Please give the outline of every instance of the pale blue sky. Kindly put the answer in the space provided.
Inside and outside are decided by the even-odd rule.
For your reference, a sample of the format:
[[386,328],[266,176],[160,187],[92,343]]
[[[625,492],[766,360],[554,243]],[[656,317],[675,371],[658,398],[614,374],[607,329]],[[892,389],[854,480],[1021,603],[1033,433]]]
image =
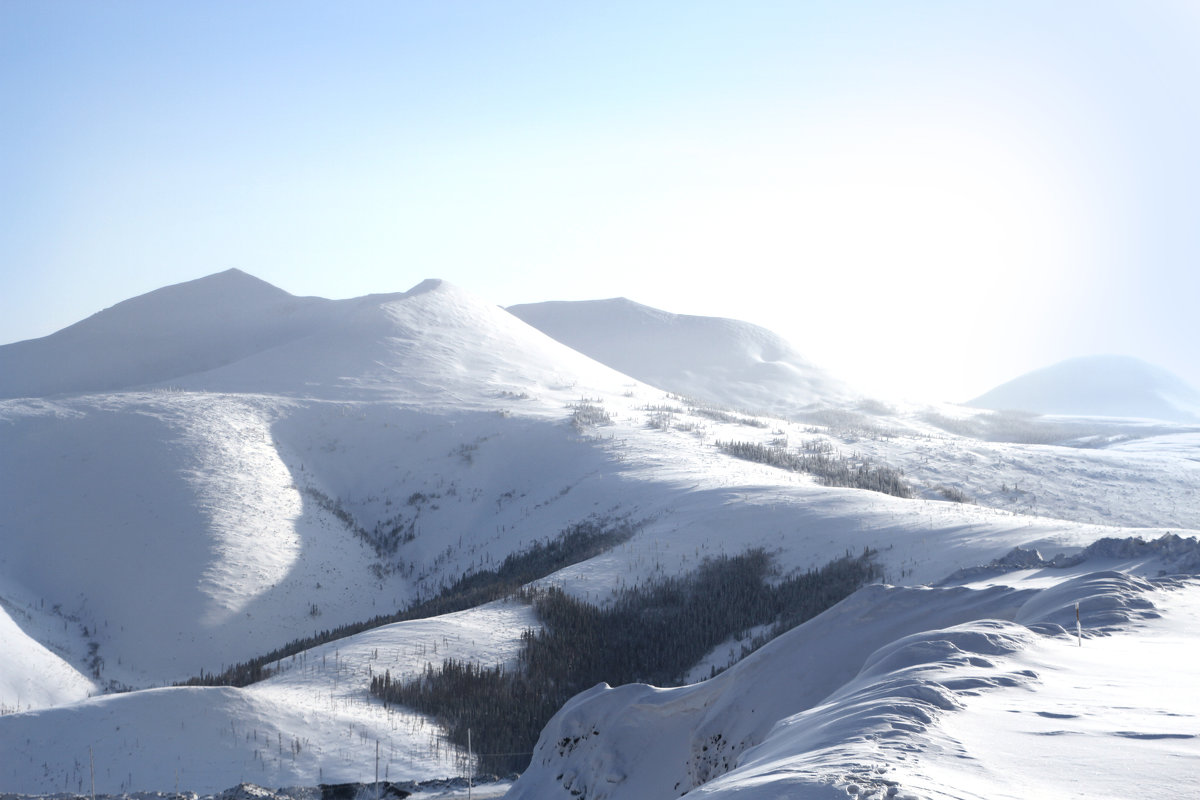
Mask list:
[[1194,304],[1200,295],[1200,156],[1200,9],[1190,2],[288,2],[77,2],[0,0],[0,343],[45,335],[130,296],[235,266],[296,294],[342,297],[407,289],[427,276],[445,278],[497,304],[623,296],[668,310],[743,318],[773,328],[816,363],[868,389],[963,401],[1023,372],[1069,356],[1113,352],[1143,357],[1200,384]]

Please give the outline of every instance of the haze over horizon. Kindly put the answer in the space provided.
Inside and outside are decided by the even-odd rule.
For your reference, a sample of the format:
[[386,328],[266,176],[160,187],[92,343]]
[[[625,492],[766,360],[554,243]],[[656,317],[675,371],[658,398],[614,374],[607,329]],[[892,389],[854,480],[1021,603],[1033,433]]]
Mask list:
[[868,391],[965,401],[1023,373],[1074,356],[1115,352],[1148,360],[1200,386],[1191,304],[1200,293],[1200,240],[1189,213],[1198,205],[1200,112],[1180,101],[1200,77],[1200,14],[1183,2],[1135,8],[1116,3],[961,8],[951,4],[775,7],[771,4],[607,5],[360,3],[336,8],[275,3],[89,4],[14,2],[0,6],[0,96],[9,112],[0,129],[0,173],[9,189],[0,207],[0,344],[44,336],[130,297],[235,266],[293,294],[340,298],[408,289],[426,277],[444,278],[497,305],[623,296],[670,312],[739,318],[778,332],[811,362]]

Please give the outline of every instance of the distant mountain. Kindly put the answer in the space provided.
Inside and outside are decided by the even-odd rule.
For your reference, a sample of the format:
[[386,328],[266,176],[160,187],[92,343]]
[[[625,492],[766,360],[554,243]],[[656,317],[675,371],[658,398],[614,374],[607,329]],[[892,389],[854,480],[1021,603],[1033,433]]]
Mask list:
[[331,302],[330,312],[308,334],[250,354],[240,360],[178,382],[186,389],[228,392],[265,392],[332,399],[385,399],[443,403],[449,397],[489,396],[504,391],[520,393],[536,386],[563,388],[574,384],[620,388],[628,380],[615,371],[524,325],[505,311],[443,280],[427,279],[405,293],[377,294]]
[[471,392],[499,383],[525,390],[531,380],[567,385],[587,377],[618,386],[622,376],[514,320],[509,314],[441,280],[426,280],[407,292],[369,295],[345,300],[295,296],[239,270],[233,269],[157,290],[117,304],[52,335],[0,347],[0,399],[172,387],[201,391],[274,393],[342,399],[439,393],[458,383]]
[[51,335],[0,347],[0,398],[31,397],[68,393],[111,391],[160,382],[218,367],[307,335],[327,322],[336,303],[325,299],[296,297],[235,268],[214,275],[162,288],[117,304]]
[[968,402],[970,406],[1000,410],[1017,410],[1046,414],[1148,418],[1181,422],[1200,422],[1200,393],[1169,371],[1133,357],[1105,355],[1069,359],[1028,373],[1003,384]]
[[[94,644],[105,665],[93,677],[134,685],[175,680],[255,655],[298,635],[391,611],[470,568],[475,557],[457,553],[462,531],[488,531],[498,558],[614,505],[601,478],[550,505],[540,495],[568,490],[608,462],[562,420],[578,397],[622,396],[631,380],[551,339],[497,307],[440,280],[426,280],[409,291],[336,301],[296,297],[237,270],[158,290],[118,304],[49,337],[0,348],[4,394],[0,415],[0,607],[9,593],[26,599],[15,622],[56,633],[62,615],[81,620],[52,645],[78,667],[93,660],[79,652]],[[34,667],[0,672],[0,705],[35,696],[19,689]],[[439,504],[421,499],[461,489],[470,501]],[[346,587],[371,584],[387,601],[386,607]],[[532,510],[508,499],[539,496]],[[23,664],[40,664],[44,654],[32,650]]]
[[510,306],[508,311],[557,340],[621,372],[667,391],[724,405],[778,413],[793,412],[812,405],[844,402],[853,396],[847,387],[801,357],[787,342],[773,332],[753,324],[733,319],[674,314],[621,298],[591,301],[560,301]]

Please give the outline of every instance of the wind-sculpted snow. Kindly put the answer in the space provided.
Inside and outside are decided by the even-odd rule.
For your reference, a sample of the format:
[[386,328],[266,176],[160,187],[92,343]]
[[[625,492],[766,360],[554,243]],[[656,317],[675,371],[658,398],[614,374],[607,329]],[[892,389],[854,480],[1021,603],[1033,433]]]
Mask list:
[[[1085,575],[1045,590],[1000,587],[932,589],[865,588],[821,616],[797,628],[710,681],[677,689],[657,689],[647,686],[597,687],[572,699],[545,729],[529,769],[515,785],[510,797],[604,799],[689,796],[754,798],[907,797],[904,788],[912,770],[944,758],[987,759],[987,753],[967,752],[941,729],[946,720],[989,693],[1038,693],[1040,674],[1024,665],[1026,653],[1042,648],[1046,633],[1063,635],[1063,608],[1077,601],[1087,608],[1124,612],[1124,621],[1153,619],[1151,598],[1162,586],[1105,572]],[[1085,615],[1084,624],[1110,626],[1116,617]],[[944,785],[945,797],[975,797]]]
[[1060,553],[1047,560],[1035,549],[1016,547],[1004,556],[985,565],[959,569],[943,580],[944,584],[970,582],[1019,570],[1038,569],[1064,569],[1086,564],[1095,565],[1107,562],[1138,566],[1142,572],[1164,574],[1200,574],[1200,537],[1182,537],[1173,533],[1166,533],[1156,539],[1146,539],[1135,537],[1104,537],[1070,556]]
[[1017,621],[1029,625],[1048,623],[1066,628],[1074,628],[1077,603],[1080,618],[1090,632],[1106,632],[1128,628],[1134,622],[1155,618],[1159,615],[1147,594],[1155,587],[1155,583],[1123,572],[1108,571],[1087,574],[1070,579],[1040,592],[1024,604],[1016,616]]
[[1028,639],[1028,635],[1017,626],[990,620],[974,622],[962,627],[909,635],[877,650],[866,660],[859,674],[859,678],[880,677],[933,663],[946,664],[967,664],[984,667],[992,666],[987,656],[1000,656],[1017,651]]

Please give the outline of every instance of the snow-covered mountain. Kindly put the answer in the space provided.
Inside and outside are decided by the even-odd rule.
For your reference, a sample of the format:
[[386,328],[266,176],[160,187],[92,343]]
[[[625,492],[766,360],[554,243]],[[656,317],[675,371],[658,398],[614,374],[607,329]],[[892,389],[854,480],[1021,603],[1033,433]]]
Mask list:
[[[142,391],[30,398],[0,405],[5,426],[0,458],[3,546],[0,570],[45,612],[76,622],[89,648],[96,643],[108,679],[133,686],[178,679],[247,658],[305,633],[391,611],[474,564],[474,541],[461,553],[445,540],[462,529],[513,527],[495,552],[498,557],[613,504],[584,491],[552,507],[544,498],[596,472],[596,456],[560,418],[583,384],[593,392],[622,393],[634,382],[543,336],[504,312],[439,281],[424,282],[410,292],[345,301],[273,347],[241,347],[241,340],[221,338],[228,321],[221,298],[246,309],[245,290],[262,284],[241,273],[227,272],[131,300],[103,313],[103,329],[130,335],[146,322],[182,315],[185,331],[211,346],[198,358],[189,346],[164,351],[156,329],[144,348],[163,358],[150,370],[129,374]],[[405,562],[377,569],[379,543],[369,540],[377,525],[419,524],[426,535],[404,547]],[[85,385],[100,359],[97,349],[76,375],[59,358],[29,370],[58,380],[42,386]],[[148,363],[135,336],[119,346],[119,366]],[[70,348],[70,339],[57,334],[31,343],[50,355]],[[496,497],[537,497],[535,508],[493,508]],[[433,497],[451,492],[452,502],[407,503],[414,494]],[[190,364],[214,365],[237,350],[241,358],[187,374]],[[14,372],[13,384],[36,385],[36,376]],[[517,392],[541,392],[541,399],[511,400]],[[337,515],[340,508],[355,517],[352,529]],[[255,314],[242,320],[255,340]],[[273,331],[277,321],[264,313],[261,326]],[[526,414],[497,413],[518,404]],[[211,335],[195,331],[206,318]],[[287,296],[268,286],[267,297]]]
[[1200,422],[1200,392],[1169,371],[1133,357],[1101,355],[1073,358],[1027,373],[1001,385],[970,401],[970,406],[1000,410],[1018,410],[1043,414],[1049,414],[1144,418],[1193,423]]
[[0,347],[0,398],[35,397],[64,393],[112,391],[159,383],[213,369],[312,334],[333,319],[337,303],[323,299],[295,297],[236,268],[200,279],[167,287],[127,300],[51,335]]
[[[438,616],[394,623],[300,650],[267,666],[268,679],[245,687],[169,687],[170,682],[213,671],[322,631],[394,612],[580,524],[628,526],[631,539],[535,581],[597,604],[624,588],[693,573],[707,558],[763,549],[783,577],[871,547],[887,585],[868,587],[741,662],[736,639],[714,649],[690,671],[696,679],[734,663],[730,671],[692,687],[596,689],[570,702],[549,726],[513,796],[640,797],[735,792],[748,796],[1061,796],[1052,764],[1017,764],[1027,730],[1010,723],[1003,745],[990,749],[980,733],[1019,719],[1081,735],[1055,740],[1054,753],[1095,761],[1117,741],[1140,750],[1139,765],[1109,765],[1095,797],[1137,794],[1149,768],[1178,781],[1193,773],[1198,710],[1184,702],[1165,717],[1134,677],[1144,664],[1112,658],[1112,643],[1136,635],[1176,654],[1195,647],[1195,583],[1148,582],[1161,571],[1194,570],[1200,428],[1138,421],[1061,419],[1051,425],[961,409],[827,408],[795,423],[678,399],[683,386],[651,386],[568,347],[502,309],[442,281],[424,281],[409,291],[336,301],[296,297],[233,270],[131,299],[48,338],[0,347],[0,639],[0,792],[83,792],[95,757],[97,791],[190,789],[210,793],[244,781],[288,787],[386,777],[416,780],[464,772],[469,757],[428,718],[381,704],[366,692],[372,676],[415,677],[447,657],[517,669],[525,631],[541,624],[528,604],[500,600]],[[749,362],[802,364],[759,328],[720,323],[712,345],[734,374]],[[794,465],[816,455],[854,476],[898,475],[911,498],[826,484]],[[1108,684],[1125,692],[1112,726],[1100,725],[1108,701],[1078,693],[1094,649],[1103,650]],[[1084,602],[1084,649],[1067,652],[1059,629],[1076,599]],[[827,404],[842,396],[813,371],[788,400]],[[1135,544],[1087,551],[1103,537],[1140,542],[1183,531],[1155,549]],[[1003,558],[1017,546],[1087,559]],[[675,375],[672,353],[664,351],[646,375]],[[605,330],[629,324],[629,306],[617,303]],[[721,384],[696,360],[697,389]],[[781,388],[765,370],[755,398]],[[1155,685],[1179,684],[1187,675],[1170,670]],[[1009,714],[1032,703],[1050,716]],[[957,573],[962,586],[927,588]]]
[[782,414],[793,413],[817,405],[842,404],[854,396],[847,386],[804,359],[776,333],[740,320],[669,313],[622,298],[593,301],[556,301],[509,306],[508,311],[566,345],[643,382],[674,393],[730,407]]

